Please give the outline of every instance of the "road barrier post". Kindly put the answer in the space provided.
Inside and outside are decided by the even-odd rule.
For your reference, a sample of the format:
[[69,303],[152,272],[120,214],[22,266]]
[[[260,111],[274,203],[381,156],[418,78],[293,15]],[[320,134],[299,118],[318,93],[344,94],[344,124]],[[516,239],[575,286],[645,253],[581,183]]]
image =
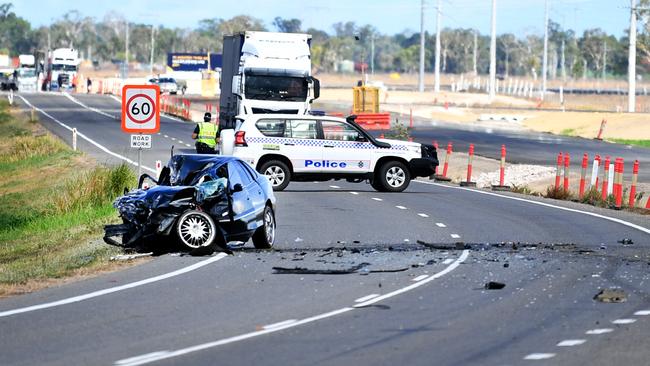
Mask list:
[[30,117],[30,122],[35,122],[36,120],[36,114],[35,107],[32,107]]
[[579,198],[581,199],[584,197],[585,185],[586,174],[588,162],[588,155],[589,154],[585,153],[583,155],[581,175],[579,186]]
[[8,101],[10,105],[13,105],[14,98],[14,94],[13,89],[10,89],[9,92],[8,97]]
[[500,174],[499,185],[492,185],[492,190],[499,191],[509,191],[510,187],[505,185],[505,167],[506,153],[506,149],[505,145],[502,144],[501,149],[500,170]]
[[606,125],[607,122],[606,119],[603,119],[601,122],[601,124],[598,135],[597,136],[595,139],[598,140],[602,140],[602,136],[604,132]]
[[646,204],[645,208],[648,209],[650,209],[650,197],[649,197],[646,203]]
[[607,188],[608,196],[613,196],[614,194],[614,184],[615,168],[614,170],[615,164],[610,162],[609,166],[608,183]]
[[594,159],[592,167],[592,171],[590,183],[590,189],[594,188],[598,191],[598,185],[599,181],[598,178],[600,163],[601,160],[600,155],[596,154]]
[[624,166],[624,162],[623,158],[617,158],[615,168],[615,186],[614,190],[615,196],[615,208],[620,209],[622,205],[622,198],[623,193],[622,189],[623,177]]
[[157,179],[159,178],[162,170],[162,164],[160,160],[156,160],[155,163],[156,175]]
[[569,172],[570,158],[568,151],[564,156],[564,173],[563,188],[565,192],[569,192],[569,178],[570,170]]
[[472,175],[472,166],[474,151],[474,144],[470,144],[469,148],[468,157],[467,176],[466,181],[460,183],[461,186],[466,187],[476,187],[476,182],[471,181]]
[[452,142],[448,142],[448,143],[446,151],[445,159],[443,167],[443,171],[442,175],[436,175],[435,178],[436,181],[442,181],[447,182],[451,181],[451,179],[447,177],[448,167],[450,157],[453,149]]
[[410,112],[409,119],[410,117],[409,128],[412,129],[413,129],[413,114],[412,107],[410,108]]
[[76,151],[77,149],[77,130],[76,128],[72,128],[72,145],[73,151]]
[[561,173],[563,159],[563,155],[561,151],[558,155],[557,160],[556,169],[555,188],[556,192],[560,187]]
[[635,207],[636,191],[636,187],[638,179],[639,165],[639,161],[635,159],[633,166],[633,174],[629,197],[629,207],[633,208]]
[[379,137],[380,139],[384,139],[385,138],[384,133],[381,133]]
[[609,192],[608,189],[609,185],[610,165],[610,157],[606,156],[604,163],[604,172],[603,177],[602,192],[601,190],[602,196],[602,200],[606,200]]

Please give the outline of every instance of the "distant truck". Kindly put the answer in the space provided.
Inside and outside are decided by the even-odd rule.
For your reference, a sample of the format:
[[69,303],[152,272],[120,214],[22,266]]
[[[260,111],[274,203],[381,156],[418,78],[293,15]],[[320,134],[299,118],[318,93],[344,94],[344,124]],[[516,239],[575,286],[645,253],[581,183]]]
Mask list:
[[79,59],[77,50],[70,48],[61,48],[51,51],[48,59],[45,80],[43,87],[46,90],[55,90],[75,87],[74,82],[78,73]]
[[25,91],[32,92],[37,90],[37,77],[35,65],[35,59],[34,55],[25,55],[19,55],[19,64],[16,72],[17,76],[16,84],[19,91]]
[[311,35],[303,34],[247,31],[237,34],[224,36],[223,43],[219,122],[221,131],[231,130],[236,127],[235,117],[239,115],[276,113],[301,115],[309,114],[312,101],[318,98],[320,93],[320,82],[311,75],[311,57],[310,53]]

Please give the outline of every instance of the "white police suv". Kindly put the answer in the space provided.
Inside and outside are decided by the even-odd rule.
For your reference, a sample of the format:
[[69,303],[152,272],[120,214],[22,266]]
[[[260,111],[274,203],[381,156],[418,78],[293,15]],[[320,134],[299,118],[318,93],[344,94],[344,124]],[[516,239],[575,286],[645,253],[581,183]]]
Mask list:
[[345,179],[350,182],[369,182],[377,191],[400,192],[407,188],[412,178],[433,175],[438,162],[436,150],[433,146],[418,143],[394,140],[376,139],[354,122],[355,116],[351,116],[346,119],[324,116],[272,114],[254,114],[238,117],[235,131],[223,130],[221,152],[225,155],[233,155],[249,163],[259,172],[268,177],[274,190],[279,191],[285,189],[290,181],[321,181],[333,179]]

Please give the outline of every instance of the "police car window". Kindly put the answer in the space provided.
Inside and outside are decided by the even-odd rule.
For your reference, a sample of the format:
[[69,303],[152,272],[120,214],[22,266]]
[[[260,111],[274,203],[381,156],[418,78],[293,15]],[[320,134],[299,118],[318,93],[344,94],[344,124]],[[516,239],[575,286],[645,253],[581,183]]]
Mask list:
[[316,131],[316,120],[290,120],[291,130],[291,138],[308,139],[316,139],[317,134]]
[[357,141],[359,136],[359,132],[350,125],[346,123],[335,121],[321,121],[323,131],[324,139],[329,140],[352,141]]
[[285,137],[285,120],[271,119],[262,119],[257,121],[256,125],[259,131],[264,135],[270,137]]

